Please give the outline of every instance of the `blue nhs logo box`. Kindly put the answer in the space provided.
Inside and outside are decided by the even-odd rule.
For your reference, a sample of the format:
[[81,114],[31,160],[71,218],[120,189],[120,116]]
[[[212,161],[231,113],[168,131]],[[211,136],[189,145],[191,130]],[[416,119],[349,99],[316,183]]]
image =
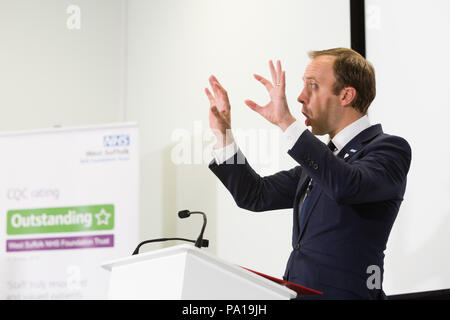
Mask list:
[[122,147],[129,146],[130,144],[130,135],[126,134],[123,134],[119,135],[107,135],[103,137],[103,143],[104,147]]

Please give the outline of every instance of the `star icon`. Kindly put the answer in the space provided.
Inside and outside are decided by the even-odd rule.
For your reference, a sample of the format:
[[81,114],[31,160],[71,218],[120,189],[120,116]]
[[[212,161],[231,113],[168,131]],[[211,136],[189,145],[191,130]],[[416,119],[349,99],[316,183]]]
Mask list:
[[101,225],[103,224],[108,225],[109,222],[108,221],[111,215],[111,214],[107,212],[102,208],[99,213],[95,214],[95,215],[97,219],[97,225]]

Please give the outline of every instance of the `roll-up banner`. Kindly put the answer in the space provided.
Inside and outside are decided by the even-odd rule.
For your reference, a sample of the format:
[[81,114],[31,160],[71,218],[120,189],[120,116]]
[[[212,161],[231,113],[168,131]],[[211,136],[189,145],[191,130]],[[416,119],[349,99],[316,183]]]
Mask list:
[[126,123],[82,128],[53,129],[27,132],[0,133],[0,299],[105,299],[107,295],[109,275],[100,265],[104,262],[130,255],[138,243],[139,193],[139,147],[137,123]]

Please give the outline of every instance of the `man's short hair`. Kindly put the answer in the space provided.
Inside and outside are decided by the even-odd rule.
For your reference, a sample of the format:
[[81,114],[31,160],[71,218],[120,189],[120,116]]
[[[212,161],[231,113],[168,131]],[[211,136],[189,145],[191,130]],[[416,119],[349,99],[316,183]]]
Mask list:
[[336,57],[334,64],[334,72],[336,79],[333,89],[333,94],[338,95],[344,87],[353,87],[356,91],[356,95],[351,105],[363,114],[367,114],[367,111],[376,94],[375,72],[372,64],[357,52],[351,49],[345,48],[335,48],[331,49],[316,51],[312,51],[308,52],[308,56],[313,59],[319,56],[328,55]]

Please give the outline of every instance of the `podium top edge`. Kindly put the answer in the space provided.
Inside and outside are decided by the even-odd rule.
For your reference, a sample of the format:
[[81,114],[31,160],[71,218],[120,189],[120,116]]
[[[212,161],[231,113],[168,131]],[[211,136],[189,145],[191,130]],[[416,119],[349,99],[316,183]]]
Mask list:
[[136,255],[131,255],[127,257],[117,259],[106,262],[100,265],[106,270],[111,271],[113,267],[120,266],[132,263],[134,263],[155,258],[158,258],[184,252],[191,251],[202,251],[193,245],[183,244],[178,245],[166,248],[154,250]]
[[156,250],[118,259],[101,264],[104,269],[111,271],[115,267],[119,267],[144,261],[172,256],[173,255],[184,254],[182,253],[189,254],[188,253],[208,261],[208,262],[216,265],[223,269],[246,278],[251,281],[258,283],[264,287],[292,297],[292,298],[296,296],[296,292],[286,287],[260,276],[237,265],[229,262],[206,251],[198,248],[193,245],[184,244]]

